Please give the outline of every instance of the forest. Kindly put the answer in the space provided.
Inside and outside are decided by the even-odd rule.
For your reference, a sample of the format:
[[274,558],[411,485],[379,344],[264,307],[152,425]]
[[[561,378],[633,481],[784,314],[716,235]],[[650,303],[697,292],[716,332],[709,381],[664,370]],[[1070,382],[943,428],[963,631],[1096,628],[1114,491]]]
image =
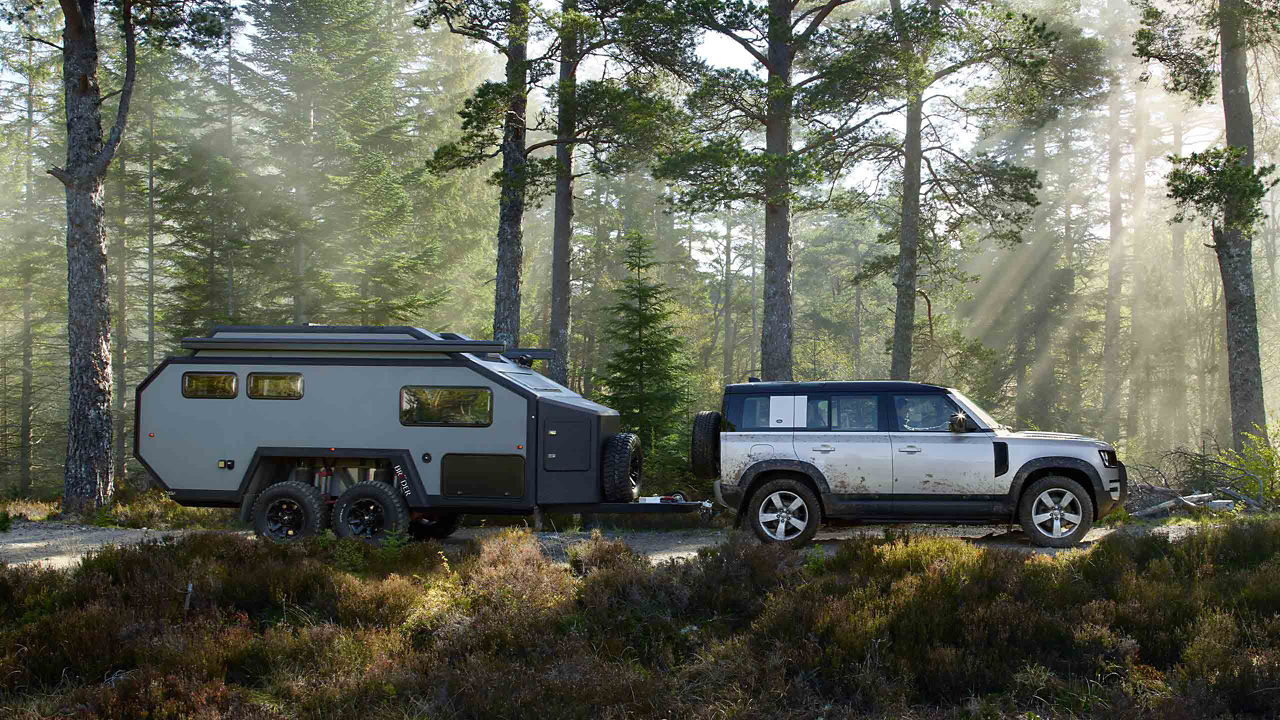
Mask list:
[[104,501],[114,484],[146,485],[145,471],[131,458],[134,388],[181,340],[222,324],[410,325],[557,351],[544,373],[612,406],[643,436],[658,487],[687,481],[688,422],[694,412],[719,406],[723,384],[748,380],[909,379],[958,387],[1009,427],[1090,434],[1116,443],[1126,458],[1154,458],[1175,447],[1216,454],[1274,442],[1266,418],[1280,400],[1280,233],[1273,163],[1280,150],[1278,5],[1268,0],[985,0],[954,4],[936,0],[297,0],[10,3],[0,44],[0,487],[12,496],[65,496],[70,505]]

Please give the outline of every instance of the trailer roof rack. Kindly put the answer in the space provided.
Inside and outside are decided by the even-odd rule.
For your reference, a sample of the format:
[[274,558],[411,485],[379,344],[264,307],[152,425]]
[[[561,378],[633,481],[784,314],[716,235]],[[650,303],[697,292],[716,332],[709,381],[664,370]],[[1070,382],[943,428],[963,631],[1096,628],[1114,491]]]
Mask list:
[[184,338],[181,343],[183,348],[191,350],[285,350],[379,352],[438,352],[503,353],[507,347],[501,342],[468,339],[450,333],[448,337],[407,326],[393,327],[293,325],[289,326],[216,326],[207,338]]

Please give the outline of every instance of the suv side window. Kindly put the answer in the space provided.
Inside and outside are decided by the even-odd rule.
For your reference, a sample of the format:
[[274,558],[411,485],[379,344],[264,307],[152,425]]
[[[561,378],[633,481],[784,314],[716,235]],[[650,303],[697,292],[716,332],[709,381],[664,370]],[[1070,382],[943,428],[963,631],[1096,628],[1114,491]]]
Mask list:
[[949,398],[940,394],[920,394],[916,395],[893,395],[894,418],[897,432],[947,432],[949,420],[959,409]]
[[838,395],[833,398],[832,413],[832,430],[847,432],[873,432],[880,431],[879,408],[879,396],[874,394],[863,395]]
[[797,430],[803,429],[808,430],[828,430],[830,426],[829,414],[830,402],[828,396],[817,396],[809,395],[805,404],[803,426],[798,416],[796,420]]

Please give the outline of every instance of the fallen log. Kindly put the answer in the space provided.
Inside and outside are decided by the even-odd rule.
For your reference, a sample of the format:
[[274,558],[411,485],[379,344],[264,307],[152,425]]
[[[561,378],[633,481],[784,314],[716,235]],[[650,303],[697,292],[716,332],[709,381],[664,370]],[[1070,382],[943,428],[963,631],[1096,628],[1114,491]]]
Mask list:
[[1136,512],[1132,513],[1132,517],[1144,517],[1152,515],[1180,506],[1185,506],[1189,508],[1199,508],[1198,502],[1209,500],[1213,497],[1213,493],[1203,493],[1186,496],[1178,496],[1170,500],[1157,504]]
[[1232,489],[1224,487],[1217,487],[1218,491],[1234,499],[1245,503],[1249,506],[1256,509],[1263,509],[1263,506],[1254,499],[1247,496]]

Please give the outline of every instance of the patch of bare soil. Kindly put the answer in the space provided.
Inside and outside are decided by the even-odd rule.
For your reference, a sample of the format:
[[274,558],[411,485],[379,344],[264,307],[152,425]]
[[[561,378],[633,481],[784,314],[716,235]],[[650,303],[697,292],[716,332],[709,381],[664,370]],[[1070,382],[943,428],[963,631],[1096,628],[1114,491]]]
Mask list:
[[56,568],[72,567],[86,552],[111,544],[130,544],[149,539],[180,534],[184,531],[164,531],[145,529],[109,528],[53,521],[34,522],[23,520],[15,520],[9,532],[0,533],[0,561],[10,564],[39,563]]

